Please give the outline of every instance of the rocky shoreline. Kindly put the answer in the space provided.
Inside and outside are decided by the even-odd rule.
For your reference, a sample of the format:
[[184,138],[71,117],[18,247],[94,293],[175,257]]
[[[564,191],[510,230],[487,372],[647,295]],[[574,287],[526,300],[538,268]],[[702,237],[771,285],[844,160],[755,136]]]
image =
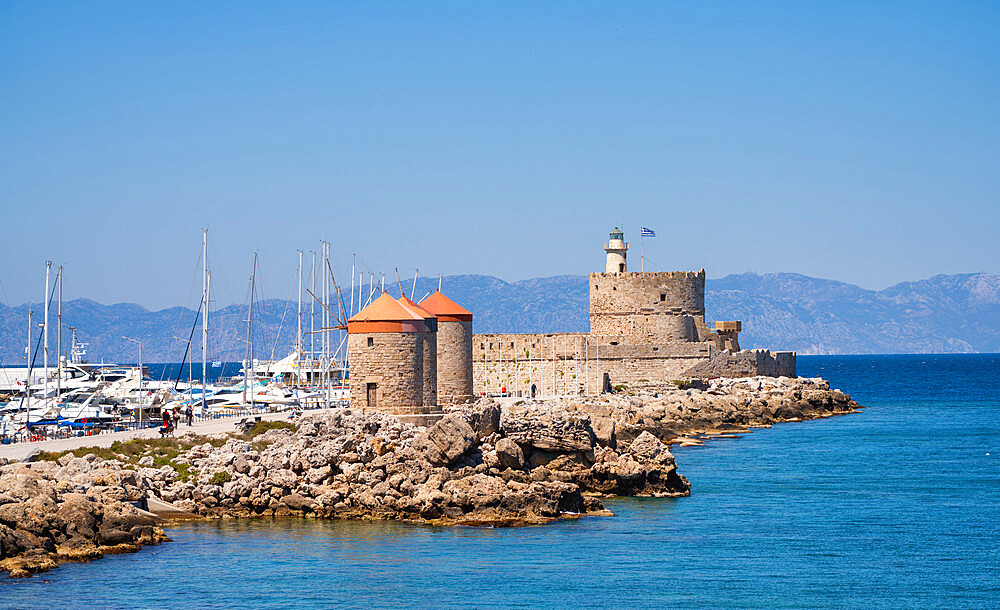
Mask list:
[[690,494],[690,484],[678,471],[669,443],[693,443],[701,435],[741,432],[753,427],[853,412],[861,406],[820,379],[757,378],[665,385],[634,396],[624,394],[506,402],[503,406],[487,398],[468,406],[451,408],[435,425],[421,429],[384,413],[353,410],[307,414],[292,424],[265,426],[248,434],[127,443],[108,450],[83,449],[60,455],[45,455],[33,463],[0,464],[0,568],[18,578],[49,569],[63,561],[85,561],[169,540],[153,515],[128,504],[151,498],[166,501],[197,518],[230,518],[290,515],[334,519],[389,519],[445,525],[526,525],[585,515],[610,515],[599,498],[609,496],[681,496]]

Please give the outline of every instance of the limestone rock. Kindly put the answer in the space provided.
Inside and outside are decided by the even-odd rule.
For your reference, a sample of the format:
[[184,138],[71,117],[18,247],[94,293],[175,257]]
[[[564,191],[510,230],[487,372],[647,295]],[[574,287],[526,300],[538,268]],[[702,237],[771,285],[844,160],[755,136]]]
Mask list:
[[281,501],[284,505],[293,510],[300,511],[313,511],[319,507],[319,503],[312,499],[301,495],[297,493],[294,493],[281,498]]
[[131,533],[120,529],[110,528],[102,528],[99,533],[99,538],[101,545],[113,546],[123,544],[132,544],[134,539]]
[[423,450],[424,456],[431,464],[440,465],[451,464],[475,445],[477,441],[474,431],[465,419],[457,415],[451,414],[446,416],[425,431],[417,440]]
[[525,460],[523,452],[520,446],[509,438],[503,438],[498,441],[495,446],[495,452],[497,459],[499,468],[504,469],[509,468],[515,470],[520,470],[524,468],[525,464]]
[[498,432],[500,427],[501,410],[498,404],[491,399],[481,399],[469,407],[462,408],[462,412],[466,413],[466,418],[473,429],[476,435],[477,440],[481,441],[487,437]]
[[513,407],[504,411],[501,416],[501,430],[503,435],[523,446],[528,446],[545,451],[590,451],[594,444],[594,433],[590,426],[589,416],[565,411],[549,411],[534,405],[519,407]]

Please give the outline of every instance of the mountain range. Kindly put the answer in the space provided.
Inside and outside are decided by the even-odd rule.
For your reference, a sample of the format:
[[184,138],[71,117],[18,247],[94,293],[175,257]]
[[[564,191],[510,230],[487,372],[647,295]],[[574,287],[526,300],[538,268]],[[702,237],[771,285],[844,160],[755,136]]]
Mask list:
[[[882,290],[868,290],[851,284],[790,273],[743,273],[706,281],[706,320],[742,320],[741,347],[796,351],[802,354],[1000,352],[1000,276],[983,273],[940,275],[914,282],[904,282]],[[475,332],[584,332],[588,330],[588,285],[586,275],[571,275],[532,279],[509,283],[492,276],[460,275],[443,277],[444,293],[475,313]],[[76,327],[79,340],[87,343],[89,361],[132,362],[138,359],[137,346],[122,336],[141,339],[144,362],[181,361],[190,336],[193,355],[200,362],[201,328],[191,332],[198,312],[180,306],[152,312],[134,303],[103,305],[88,299],[77,299],[63,304],[64,354],[69,354],[70,326]],[[297,303],[271,298],[254,305],[253,341],[255,358],[284,357],[293,347],[297,330]],[[232,305],[210,311],[209,359],[213,360],[243,360],[246,352],[246,305]],[[23,366],[28,330],[26,305],[12,307],[0,303],[0,366]],[[414,295],[417,301],[437,287],[438,279],[418,278]],[[55,331],[50,332],[50,362],[55,362]],[[318,347],[322,333],[305,334],[307,347],[313,340]],[[319,328],[319,305],[304,303],[303,310],[315,309]],[[329,333],[335,348],[341,340],[339,331]],[[37,323],[32,334],[32,350],[39,340]],[[34,322],[41,322],[40,306],[36,303]],[[308,316],[304,314],[304,332],[312,328]],[[344,293],[345,308],[349,307],[350,297]],[[35,363],[41,366],[41,349]]]

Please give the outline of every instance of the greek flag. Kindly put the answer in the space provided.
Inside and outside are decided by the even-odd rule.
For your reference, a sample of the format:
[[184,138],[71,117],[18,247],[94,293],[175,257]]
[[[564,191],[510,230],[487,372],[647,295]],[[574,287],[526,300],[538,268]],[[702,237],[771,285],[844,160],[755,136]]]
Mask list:
[[219,368],[222,366],[222,362],[220,361],[213,361],[211,366],[213,367],[211,368]]
[[653,230],[643,226],[642,228],[641,226],[641,237],[655,237],[655,233]]

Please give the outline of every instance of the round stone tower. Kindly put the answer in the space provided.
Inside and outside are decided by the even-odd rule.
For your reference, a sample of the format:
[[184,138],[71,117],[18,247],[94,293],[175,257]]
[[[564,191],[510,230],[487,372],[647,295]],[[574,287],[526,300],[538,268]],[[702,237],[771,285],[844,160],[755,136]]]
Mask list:
[[607,254],[606,267],[606,273],[623,273],[627,272],[627,255],[628,245],[624,240],[623,233],[617,226],[610,232],[609,239],[604,248]]
[[404,295],[396,300],[402,305],[408,308],[424,319],[427,330],[419,333],[423,362],[422,391],[422,405],[426,407],[434,407],[438,405],[437,359],[438,320],[434,315]]
[[348,321],[348,354],[350,365],[350,403],[352,408],[369,408],[397,414],[420,413],[427,411],[423,405],[424,356],[424,335],[432,331],[425,317],[402,305],[389,295],[383,294]]
[[439,290],[419,303],[425,310],[435,315],[438,321],[437,344],[437,390],[440,404],[454,404],[470,402],[474,399],[472,358],[473,342],[472,326],[473,314],[444,295]]

